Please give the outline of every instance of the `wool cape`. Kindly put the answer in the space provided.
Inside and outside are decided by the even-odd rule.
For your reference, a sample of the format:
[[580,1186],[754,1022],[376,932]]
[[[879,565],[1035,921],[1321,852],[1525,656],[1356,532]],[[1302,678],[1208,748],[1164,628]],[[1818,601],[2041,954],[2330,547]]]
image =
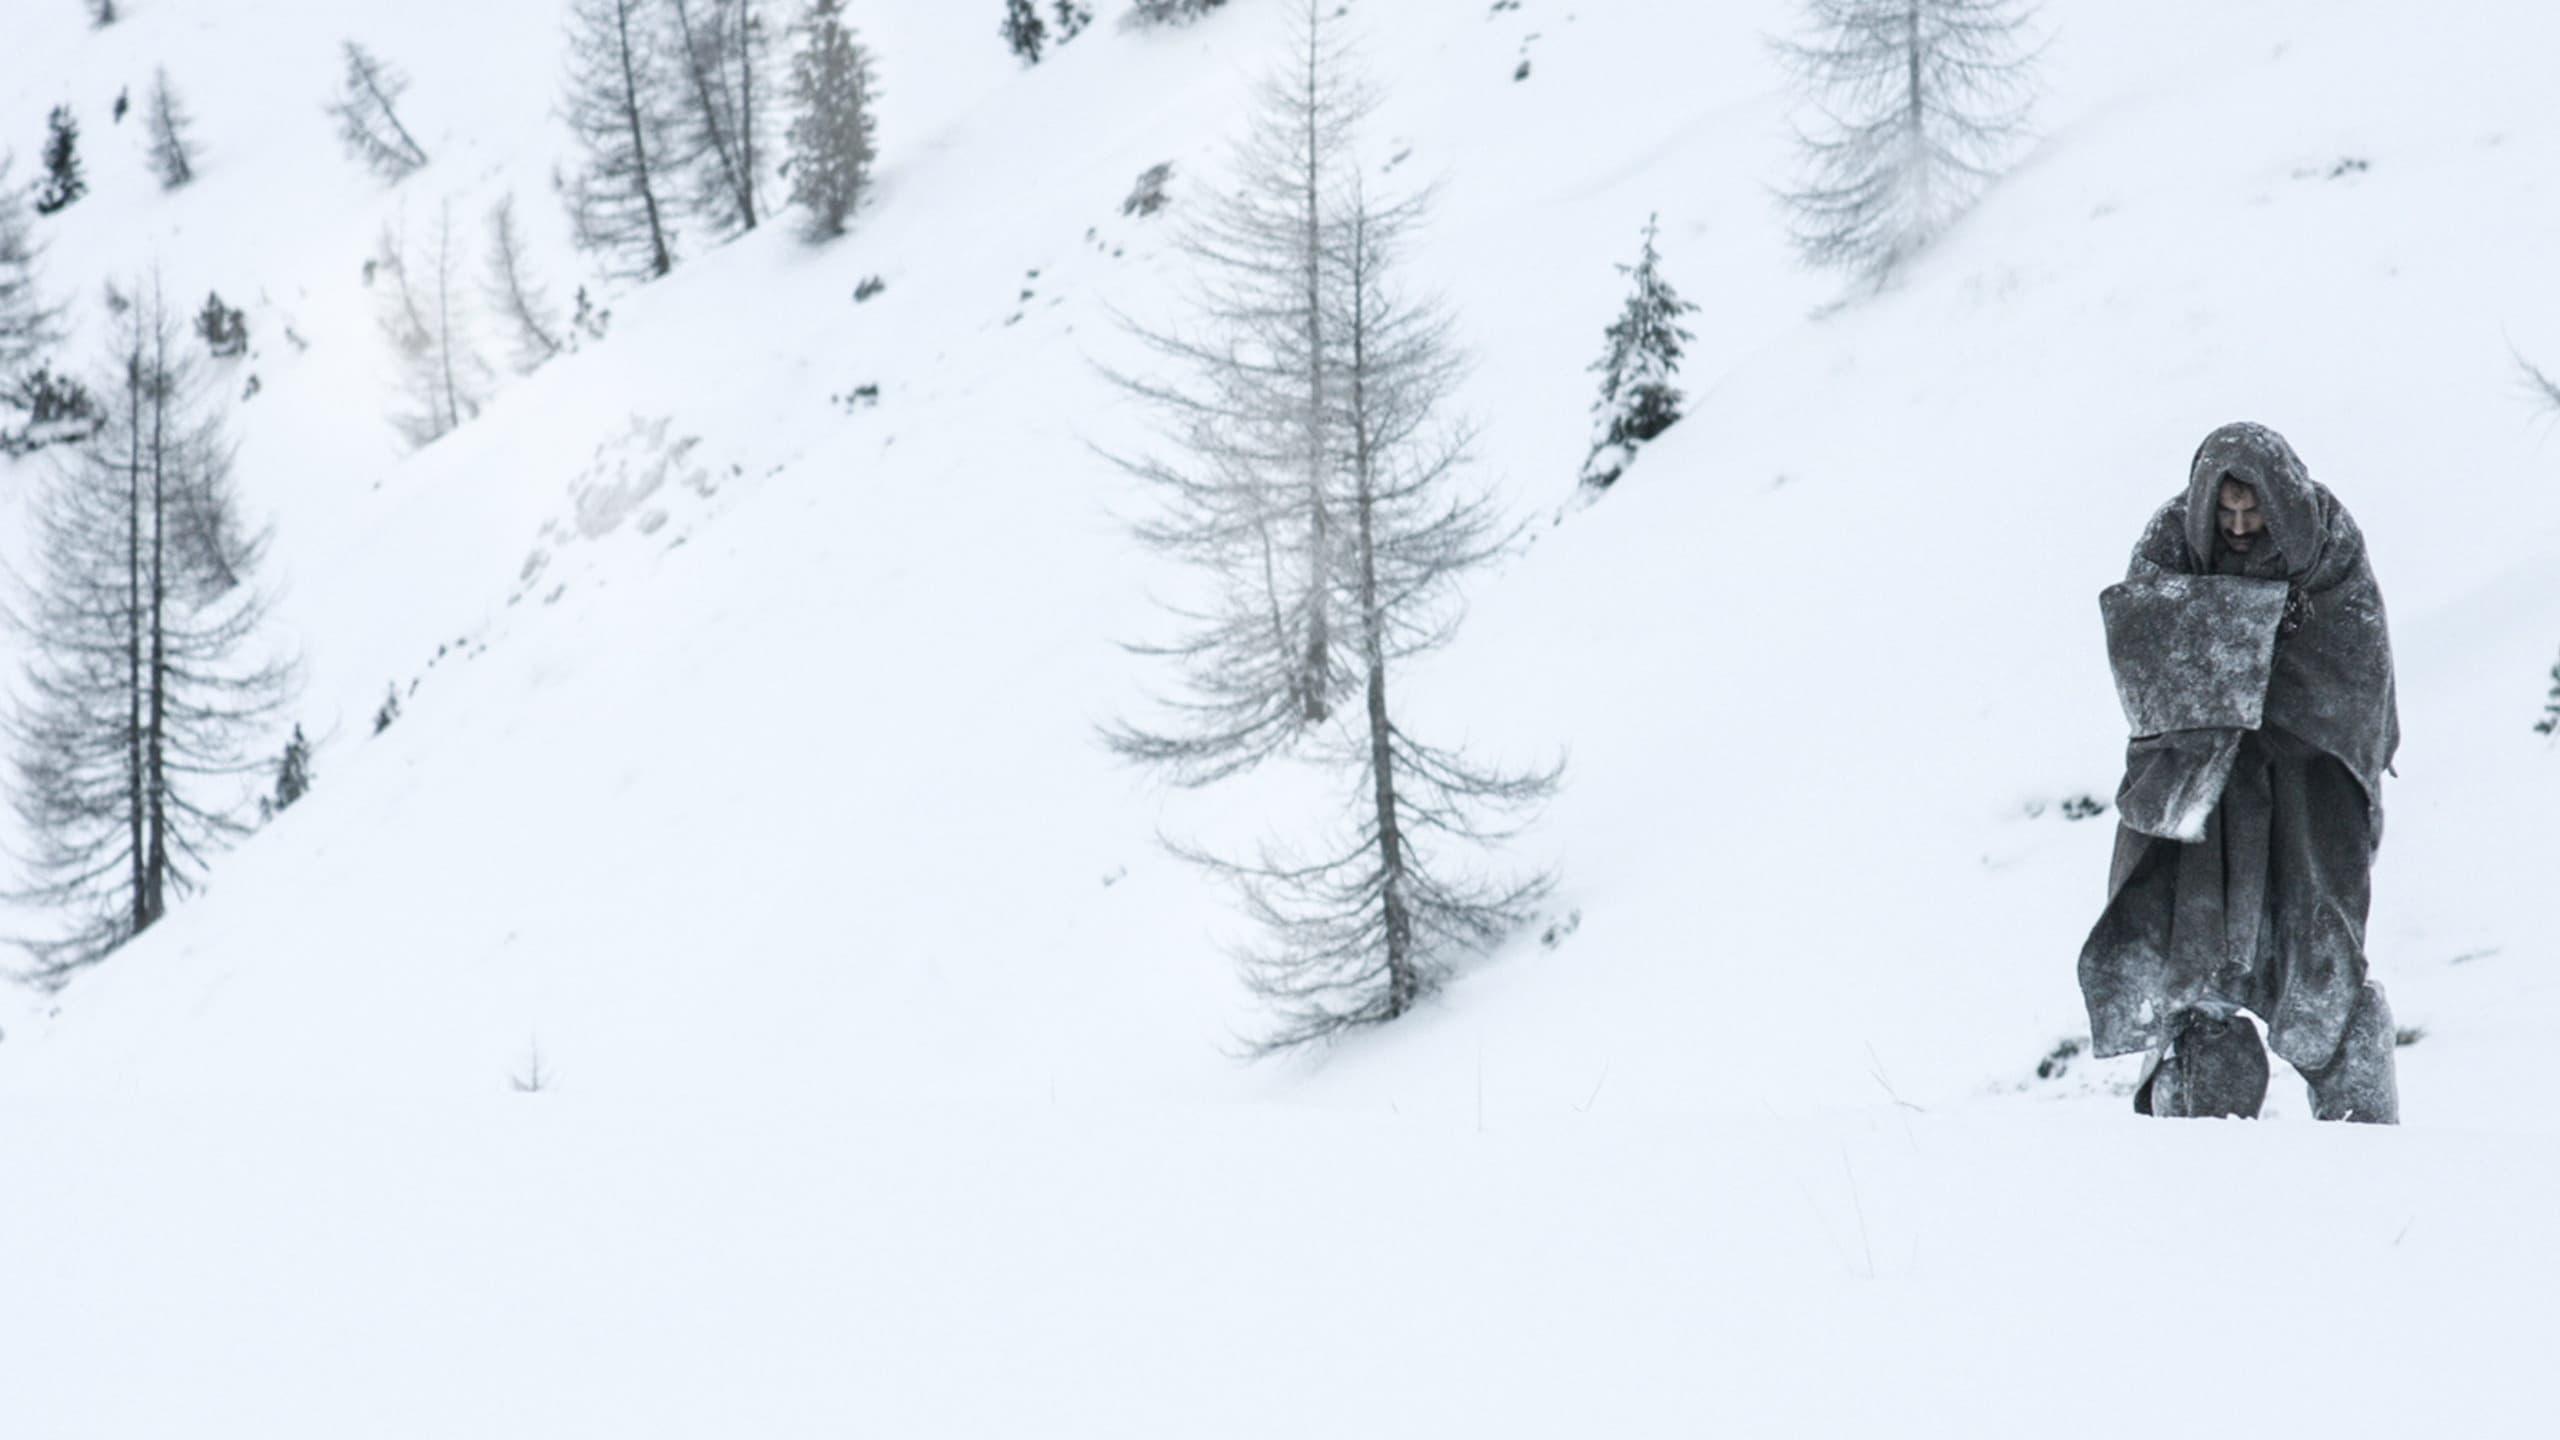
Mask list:
[[[2190,1014],[2220,1019],[2245,1008],[2267,1022],[2269,1047],[2297,1068],[2318,1068],[2336,1055],[2366,975],[2363,945],[2371,859],[2382,832],[2381,781],[2399,745],[2395,682],[2383,602],[2355,522],[2275,431],[2247,422],[2214,430],[2193,458],[2186,490],[2153,515],[2122,582],[2100,596],[2110,660],[2131,733],[2106,907],[2081,952],[2079,972],[2098,1056],[2164,1049]],[[2232,552],[2218,535],[2219,491],[2225,476],[2251,487],[2267,524],[2247,553]]]

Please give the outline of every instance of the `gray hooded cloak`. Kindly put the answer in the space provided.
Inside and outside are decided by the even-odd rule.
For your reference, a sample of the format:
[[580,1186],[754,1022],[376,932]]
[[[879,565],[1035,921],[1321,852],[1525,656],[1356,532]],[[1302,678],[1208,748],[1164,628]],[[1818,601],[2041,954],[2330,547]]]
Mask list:
[[[2308,1074],[2333,1065],[2352,1021],[2370,1027],[2379,991],[2360,1018],[2370,860],[2382,834],[2380,784],[2399,743],[2394,678],[2383,602],[2355,522],[2276,433],[2256,424],[2218,428],[2196,453],[2185,493],[2157,511],[2133,556],[2127,579],[2101,596],[2112,666],[2131,730],[2107,904],[2080,955],[2079,972],[2098,1056],[2163,1050],[2182,1025],[2248,1010],[2266,1021],[2268,1048]],[[2252,487],[2267,521],[2264,536],[2246,555],[2230,551],[2218,538],[2218,486],[2226,474]]]

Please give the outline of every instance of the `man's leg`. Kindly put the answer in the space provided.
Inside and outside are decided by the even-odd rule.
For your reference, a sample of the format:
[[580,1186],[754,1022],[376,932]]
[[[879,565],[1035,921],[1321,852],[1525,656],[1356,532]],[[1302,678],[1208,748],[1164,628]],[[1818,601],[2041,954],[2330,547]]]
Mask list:
[[2253,1024],[2244,1016],[2236,1014],[2218,1019],[2190,1015],[2163,1058],[2135,1094],[2137,1112],[2170,1118],[2257,1117],[2269,1084],[2269,1061]]
[[2396,1032],[2382,987],[2369,981],[2362,988],[2336,1053],[2324,1067],[2302,1072],[2309,1084],[2316,1119],[2397,1125],[2399,1113],[2396,1079]]

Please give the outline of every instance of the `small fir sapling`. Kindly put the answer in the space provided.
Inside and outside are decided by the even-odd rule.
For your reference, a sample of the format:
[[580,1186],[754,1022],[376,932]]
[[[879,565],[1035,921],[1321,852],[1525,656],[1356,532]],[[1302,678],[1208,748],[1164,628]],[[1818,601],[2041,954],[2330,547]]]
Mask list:
[[1683,395],[1674,380],[1687,343],[1696,337],[1679,322],[1698,307],[1682,299],[1661,273],[1657,216],[1647,222],[1639,262],[1617,267],[1631,279],[1631,292],[1621,316],[1606,330],[1607,351],[1591,369],[1602,376],[1601,393],[1594,408],[1597,424],[1593,448],[1583,467],[1582,482],[1599,489],[1613,484],[1633,462],[1637,450],[1681,419]]
[[375,715],[372,724],[372,734],[379,736],[400,718],[401,710],[396,684],[387,686],[385,698]]
[[794,61],[790,90],[794,114],[788,132],[793,200],[807,211],[803,235],[816,242],[839,236],[866,191],[875,145],[871,105],[877,94],[868,54],[843,19],[843,0],[813,0],[803,21],[804,45]]
[[48,116],[48,135],[43,155],[46,174],[39,186],[32,206],[38,214],[50,216],[79,198],[87,189],[81,162],[77,154],[77,126],[68,105],[55,105]]
[[204,340],[211,355],[220,358],[235,357],[245,352],[248,334],[244,315],[239,309],[225,305],[216,292],[211,293],[195,321],[195,332]]
[[1131,22],[1144,26],[1187,23],[1223,6],[1226,0],[1134,0],[1131,12]]
[[2560,733],[2560,663],[2555,663],[2550,673],[2552,684],[2546,700],[2545,712],[2534,727],[2535,733],[2549,737]]
[[1094,19],[1092,8],[1082,0],[1054,0],[1055,44],[1062,46],[1076,38]]
[[1048,41],[1047,25],[1036,8],[1033,0],[1006,0],[1004,17],[1000,25],[1000,32],[1009,49],[1027,65],[1037,64]]

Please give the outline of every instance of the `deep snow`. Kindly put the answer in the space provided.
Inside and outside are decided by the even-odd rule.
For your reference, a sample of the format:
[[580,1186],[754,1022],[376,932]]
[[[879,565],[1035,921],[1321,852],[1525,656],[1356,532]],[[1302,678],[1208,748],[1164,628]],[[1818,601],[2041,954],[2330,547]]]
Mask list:
[[[562,152],[553,7],[203,0],[90,33],[70,3],[25,1],[0,46],[0,127],[28,164],[51,103],[78,105],[93,191],[51,227],[50,273],[92,312],[98,280],[158,258],[172,294],[246,304],[262,393],[235,411],[244,489],[278,524],[285,618],[308,655],[318,789],[220,866],[210,892],[55,1000],[0,999],[0,1400],[23,1435],[1739,1433],[2147,1434],[2165,1426],[2534,1434],[2559,1272],[2560,1133],[2540,1103],[2560,756],[2531,731],[2560,629],[2560,498],[2507,348],[2560,355],[2545,276],[2560,157],[2543,6],[2053,1],[2043,144],[1893,291],[1852,300],[1792,266],[1767,190],[1787,177],[1777,0],[1354,4],[1388,98],[1377,162],[1443,186],[1417,265],[1464,316],[1486,470],[1541,528],[1412,690],[1429,721],[1503,754],[1571,749],[1568,790],[1528,846],[1564,864],[1553,947],[1526,936],[1413,1019],[1310,1063],[1239,1067],[1220,1045],[1248,1016],[1215,947],[1235,926],[1219,891],[1157,850],[1156,832],[1249,837],[1305,799],[1300,776],[1204,795],[1160,793],[1104,756],[1091,730],[1158,678],[1112,643],[1147,632],[1154,571],[1114,522],[1134,497],[1089,448],[1136,431],[1093,367],[1173,294],[1168,222],[1119,214],[1138,172],[1172,159],[1176,210],[1210,180],[1278,7],[1245,0],[1193,31],[1140,37],[1105,24],[1028,73],[1003,55],[992,4],[873,0],[854,9],[885,83],[881,187],[851,239],[815,252],[773,227],[618,296],[609,339],[512,387],[462,432],[401,458],[362,263],[384,219],[516,194],[558,296],[577,281],[547,177]],[[2369,946],[2404,1027],[2401,1131],[2315,1129],[2285,1074],[2271,1124],[2141,1125],[2123,1114],[2124,1063],[2035,1068],[2084,1026],[2071,963],[2103,891],[2109,819],[2065,819],[2063,801],[2112,791],[2123,738],[2094,603],[2207,429],[2243,415],[2280,428],[2363,524],[2393,615],[2405,726]],[[1697,302],[1691,413],[1597,506],[1570,508],[1599,343],[1645,215],[1659,209],[1668,275]],[[338,155],[322,105],[346,29],[406,68],[431,168],[387,193]],[[163,197],[104,102],[166,61],[210,148],[197,185]],[[386,683],[404,689],[404,719],[366,735]],[[510,1090],[538,1049],[553,1088]]]

